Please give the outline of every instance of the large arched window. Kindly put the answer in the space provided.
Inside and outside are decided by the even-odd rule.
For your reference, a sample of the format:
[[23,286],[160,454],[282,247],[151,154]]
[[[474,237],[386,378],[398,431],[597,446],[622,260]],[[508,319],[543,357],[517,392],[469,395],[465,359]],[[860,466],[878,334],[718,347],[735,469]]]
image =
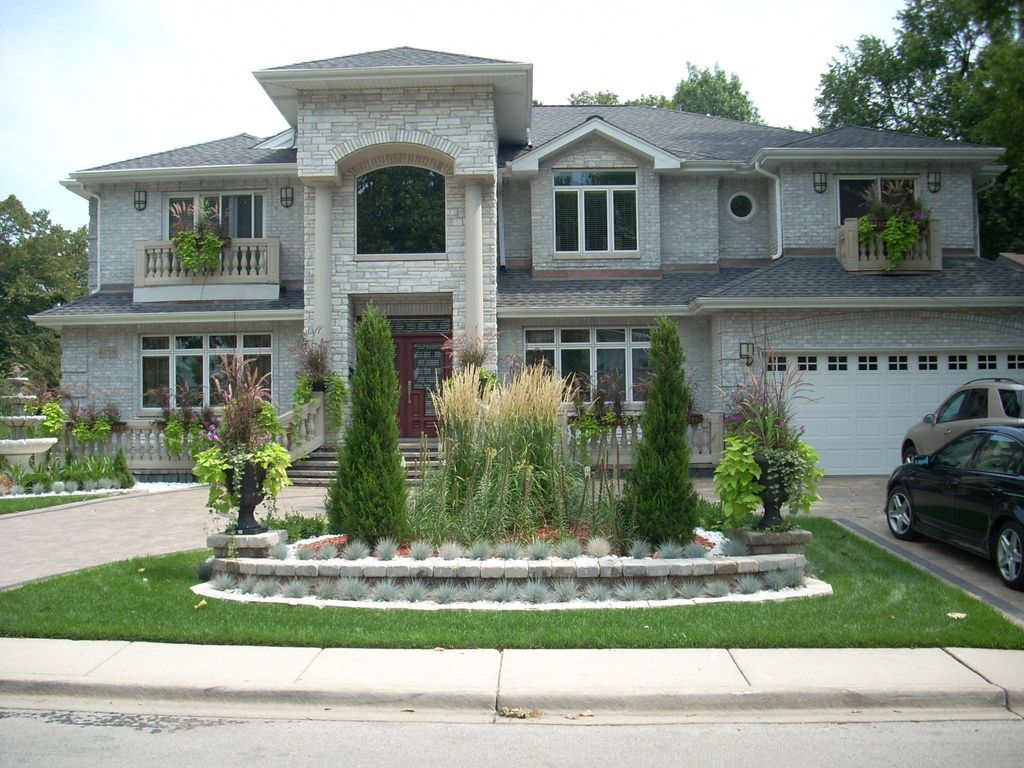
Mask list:
[[357,178],[356,227],[357,253],[363,255],[410,254],[439,254],[445,252],[445,179],[442,174],[423,168],[407,166],[390,166],[373,171]]

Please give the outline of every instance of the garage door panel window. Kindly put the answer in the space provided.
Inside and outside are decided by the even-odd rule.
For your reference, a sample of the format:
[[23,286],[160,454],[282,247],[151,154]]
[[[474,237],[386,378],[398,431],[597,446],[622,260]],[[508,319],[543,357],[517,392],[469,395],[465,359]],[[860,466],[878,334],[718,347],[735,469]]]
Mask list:
[[967,355],[949,355],[947,362],[949,370],[967,370]]
[[993,370],[997,368],[997,356],[993,354],[977,355],[977,368],[980,370]]
[[1024,353],[1019,353],[1015,354],[1007,354],[1007,368],[1011,370],[1024,370]]
[[848,370],[848,358],[845,356],[840,356],[830,355],[828,358],[827,369],[830,371],[844,371]]
[[803,371],[814,372],[818,370],[818,360],[817,356],[801,355],[797,357],[797,366],[798,370]]
[[936,355],[920,355],[918,358],[918,370],[923,371],[931,371],[938,370],[938,359]]
[[888,358],[888,370],[893,371],[908,371],[908,357],[905,355],[890,355]]
[[858,357],[858,370],[863,371],[878,371],[878,359],[876,355],[862,355]]

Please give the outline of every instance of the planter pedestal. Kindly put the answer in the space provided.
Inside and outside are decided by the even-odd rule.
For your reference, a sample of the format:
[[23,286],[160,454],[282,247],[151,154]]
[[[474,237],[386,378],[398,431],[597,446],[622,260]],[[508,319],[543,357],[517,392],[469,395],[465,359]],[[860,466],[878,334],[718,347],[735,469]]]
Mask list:
[[207,537],[207,546],[214,550],[214,556],[218,558],[225,558],[230,556],[229,551],[233,553],[235,557],[254,558],[269,558],[271,549],[278,544],[287,542],[287,532],[283,530],[273,530],[251,535],[221,534],[212,534]]
[[735,532],[735,537],[749,548],[752,555],[779,554],[804,554],[805,545],[813,539],[811,532],[801,529],[794,529],[787,531],[760,531],[749,529],[741,529]]
[[[254,464],[245,464],[242,471],[241,485],[238,489],[238,497],[239,509],[236,533],[240,535],[250,535],[263,533],[267,530],[256,519],[254,515],[254,508],[264,500],[263,483],[266,476],[266,470]],[[234,490],[234,471],[230,469],[225,472],[228,489]]]

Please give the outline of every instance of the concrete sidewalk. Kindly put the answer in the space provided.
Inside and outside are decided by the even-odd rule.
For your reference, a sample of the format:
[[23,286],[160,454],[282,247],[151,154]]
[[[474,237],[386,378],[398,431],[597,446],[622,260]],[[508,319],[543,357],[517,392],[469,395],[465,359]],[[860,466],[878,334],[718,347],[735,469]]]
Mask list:
[[486,721],[504,717],[599,723],[665,720],[690,722],[969,719],[1016,719],[1024,715],[1024,652],[971,649],[831,649],[726,650],[716,649],[595,650],[399,650],[208,646],[143,643],[0,638],[0,706],[34,708],[117,709],[204,715],[362,719],[426,718]]

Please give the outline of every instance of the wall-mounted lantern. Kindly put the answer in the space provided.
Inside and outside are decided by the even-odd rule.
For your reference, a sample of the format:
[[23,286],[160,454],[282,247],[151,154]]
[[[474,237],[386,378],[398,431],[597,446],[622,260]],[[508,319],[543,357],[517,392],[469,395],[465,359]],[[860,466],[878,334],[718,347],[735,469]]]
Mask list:
[[754,346],[752,342],[740,342],[739,347],[739,358],[745,366],[749,366],[752,364],[754,357]]
[[941,188],[941,173],[937,171],[929,171],[927,174],[927,187],[930,192],[935,193],[939,192]]
[[817,171],[813,173],[813,188],[816,193],[821,194],[825,192],[827,187],[827,174],[824,172]]
[[138,211],[143,211],[147,206],[147,190],[136,190],[134,193],[134,208]]
[[292,186],[288,186],[280,188],[280,202],[283,207],[290,208],[294,202],[294,191]]

